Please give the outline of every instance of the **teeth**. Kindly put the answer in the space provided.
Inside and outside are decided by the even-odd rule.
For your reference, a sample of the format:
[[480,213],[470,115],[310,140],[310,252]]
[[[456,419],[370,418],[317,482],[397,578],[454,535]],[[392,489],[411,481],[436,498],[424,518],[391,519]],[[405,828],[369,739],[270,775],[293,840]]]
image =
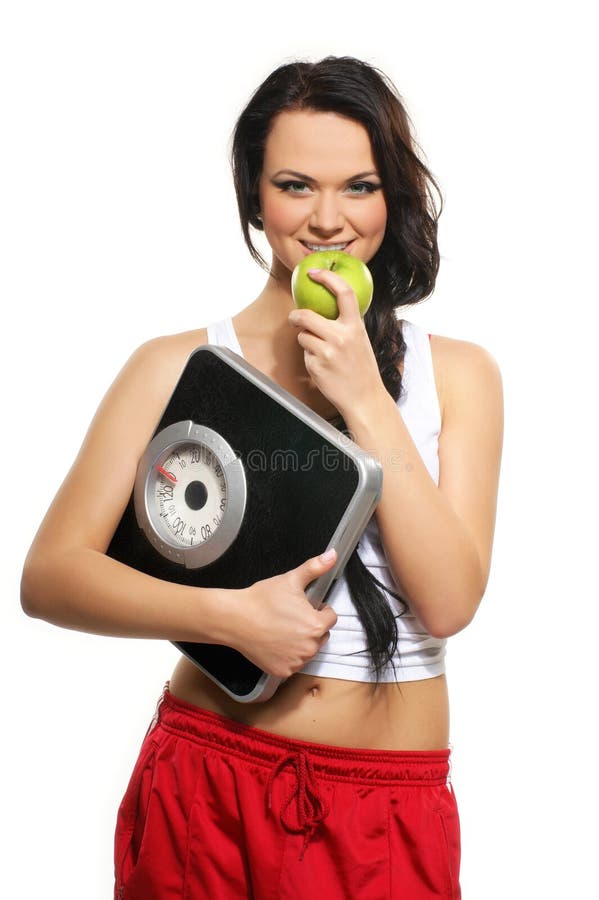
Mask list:
[[307,242],[304,242],[306,247],[312,251],[317,252],[315,251],[338,250],[342,250],[350,243],[346,242],[338,244],[333,244],[321,245],[311,244]]

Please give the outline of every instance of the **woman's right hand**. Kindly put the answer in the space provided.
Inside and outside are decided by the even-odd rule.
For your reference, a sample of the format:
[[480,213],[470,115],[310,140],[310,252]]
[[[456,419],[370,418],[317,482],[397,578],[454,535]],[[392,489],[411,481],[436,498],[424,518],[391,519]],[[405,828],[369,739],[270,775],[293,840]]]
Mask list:
[[259,581],[247,588],[239,591],[232,629],[235,633],[231,641],[231,645],[262,670],[276,677],[287,678],[301,669],[318,652],[329,636],[329,631],[337,621],[337,614],[326,605],[319,610],[314,609],[305,593],[307,585],[331,569],[338,557],[333,549],[330,559],[325,560],[323,555],[311,558],[296,568],[276,576]]

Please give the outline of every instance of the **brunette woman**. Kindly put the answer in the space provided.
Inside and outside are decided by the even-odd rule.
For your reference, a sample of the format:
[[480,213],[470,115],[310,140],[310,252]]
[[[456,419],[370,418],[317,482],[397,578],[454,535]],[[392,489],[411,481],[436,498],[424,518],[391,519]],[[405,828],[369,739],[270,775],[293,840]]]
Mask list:
[[[459,897],[459,817],[449,777],[449,719],[445,664],[446,640],[471,622],[486,588],[490,567],[503,430],[501,377],[492,355],[474,343],[429,334],[404,316],[407,308],[432,294],[438,269],[436,184],[416,150],[403,102],[388,79],[372,66],[351,58],[329,58],[280,66],[256,91],[236,123],[231,159],[243,233],[252,256],[262,261],[252,241],[253,231],[263,231],[273,254],[263,292],[236,316],[190,332],[151,340],[135,352],[105,396],[75,462],[37,534],[24,569],[22,592],[25,611],[60,625],[104,634],[219,643],[234,647],[266,671],[287,680],[266,703],[240,704],[230,698],[182,656],[160,700],[119,811],[115,850],[115,897],[142,900],[238,898],[308,900]],[[131,493],[137,466],[190,352],[206,342],[228,346],[379,459],[383,468],[383,493],[374,515],[324,609],[315,611],[305,597],[306,586],[335,562],[315,557],[296,569],[236,591],[193,588],[155,580],[107,557],[105,551]],[[351,288],[333,272],[314,271],[311,277],[335,293],[340,313],[334,321],[294,307],[289,284],[292,269],[310,251],[334,246],[367,262],[376,285],[372,305],[362,320]],[[224,271],[222,283],[239,292],[234,276]],[[117,461],[109,450],[116,442],[123,450]],[[94,506],[80,500],[94,492]]]

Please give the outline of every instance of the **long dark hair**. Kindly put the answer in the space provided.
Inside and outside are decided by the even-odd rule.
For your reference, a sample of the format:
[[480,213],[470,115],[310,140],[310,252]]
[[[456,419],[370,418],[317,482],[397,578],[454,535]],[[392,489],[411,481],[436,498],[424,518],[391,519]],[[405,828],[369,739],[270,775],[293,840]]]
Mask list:
[[[364,320],[385,388],[396,402],[401,396],[402,380],[398,366],[404,358],[406,346],[395,310],[424,300],[433,291],[439,265],[437,222],[443,205],[439,187],[418,154],[410,121],[397,89],[383,73],[371,65],[354,58],[329,56],[316,63],[295,62],[278,67],[258,88],[239,117],[233,132],[231,160],[242,231],[251,256],[265,269],[269,268],[251,240],[250,226],[261,231],[258,187],[263,165],[265,143],[275,117],[284,110],[304,110],[335,112],[362,124],[368,132],[387,207],[387,227],[382,245],[368,264],[375,284],[374,298]],[[383,590],[395,597],[402,606],[402,613],[407,608],[404,599],[379,582],[363,564],[356,547],[345,568],[349,590],[363,626],[376,682],[397,651],[398,633],[396,620]],[[340,417],[335,423],[347,434],[347,427]]]

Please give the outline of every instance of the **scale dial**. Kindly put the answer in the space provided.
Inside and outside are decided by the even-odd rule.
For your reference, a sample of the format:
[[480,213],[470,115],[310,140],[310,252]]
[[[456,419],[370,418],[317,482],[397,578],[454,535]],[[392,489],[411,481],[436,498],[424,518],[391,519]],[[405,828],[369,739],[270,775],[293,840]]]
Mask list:
[[167,559],[190,568],[200,568],[218,559],[234,541],[242,524],[246,506],[247,488],[243,466],[228,443],[217,432],[188,420],[176,423],[162,430],[153,438],[139,464],[134,490],[134,505],[138,524],[157,551]]

